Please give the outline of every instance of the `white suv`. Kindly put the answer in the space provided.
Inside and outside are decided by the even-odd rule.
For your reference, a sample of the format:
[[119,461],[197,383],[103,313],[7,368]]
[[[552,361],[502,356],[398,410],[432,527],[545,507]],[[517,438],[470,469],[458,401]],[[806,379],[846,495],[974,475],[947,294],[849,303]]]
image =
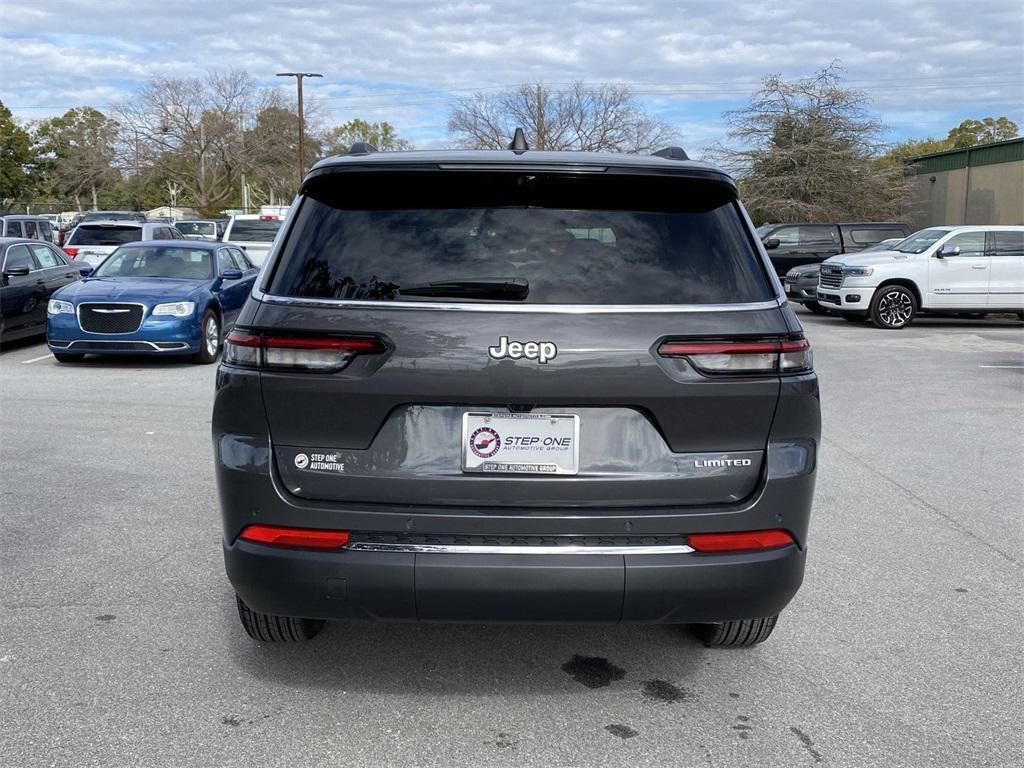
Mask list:
[[896,329],[909,325],[918,313],[960,315],[1011,311],[1024,320],[1024,226],[943,226],[922,230],[884,250],[861,254],[845,254],[832,257],[822,263],[817,291],[817,302],[849,320],[872,320],[879,328]]

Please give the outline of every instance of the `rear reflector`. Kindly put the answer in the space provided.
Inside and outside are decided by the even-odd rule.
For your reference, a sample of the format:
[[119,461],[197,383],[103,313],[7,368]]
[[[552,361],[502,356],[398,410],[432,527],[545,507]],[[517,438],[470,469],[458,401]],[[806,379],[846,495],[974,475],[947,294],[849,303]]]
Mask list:
[[387,349],[381,339],[364,337],[306,337],[263,336],[236,329],[229,334],[226,340],[224,358],[225,363],[238,366],[247,367],[335,372],[344,368],[358,355],[379,354]]
[[789,340],[727,341],[666,341],[657,350],[662,357],[685,358],[702,373],[717,374],[796,373],[811,371],[813,366],[809,342],[805,339]]
[[274,546],[314,549],[338,549],[349,543],[350,535],[348,531],[338,531],[292,528],[262,525],[252,525],[243,530],[239,538],[246,541]]
[[697,552],[706,553],[723,553],[756,551],[773,549],[790,545],[795,543],[793,538],[787,531],[779,529],[710,534],[695,534],[688,536],[687,544]]
[[62,249],[70,258],[75,258],[80,249],[77,247],[65,247]]

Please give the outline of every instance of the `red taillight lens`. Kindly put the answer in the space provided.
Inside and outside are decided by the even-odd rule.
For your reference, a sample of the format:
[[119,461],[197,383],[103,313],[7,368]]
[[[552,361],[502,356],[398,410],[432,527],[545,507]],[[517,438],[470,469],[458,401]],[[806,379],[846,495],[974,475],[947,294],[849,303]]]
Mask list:
[[229,364],[248,367],[309,370],[325,372],[338,371],[347,366],[355,356],[367,354],[381,354],[386,348],[381,339],[354,337],[300,337],[262,336],[239,330],[233,330],[226,339],[224,361]]
[[315,549],[337,549],[345,546],[350,540],[349,532],[339,531],[293,528],[263,525],[250,525],[242,531],[238,538],[246,541],[274,546]]
[[688,537],[688,543],[696,552],[705,553],[726,553],[755,551],[772,549],[786,546],[796,543],[788,531],[777,529],[769,530],[708,534],[693,534]]
[[70,258],[76,258],[77,254],[80,249],[76,247],[65,247],[62,249]]
[[725,341],[666,341],[657,350],[662,357],[685,358],[702,373],[717,374],[799,373],[812,370],[812,354],[807,339],[789,340]]

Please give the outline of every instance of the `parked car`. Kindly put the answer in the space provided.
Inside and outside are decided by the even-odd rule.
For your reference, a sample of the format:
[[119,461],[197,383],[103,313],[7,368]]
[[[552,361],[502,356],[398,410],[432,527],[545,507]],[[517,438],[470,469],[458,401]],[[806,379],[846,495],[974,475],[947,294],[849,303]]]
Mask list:
[[833,224],[809,223],[764,225],[756,230],[780,279],[792,268],[808,264],[820,263],[825,259],[837,254],[855,252],[888,238],[896,237],[903,238],[910,234],[909,226],[894,222],[858,222]]
[[80,279],[82,268],[51,244],[35,240],[16,238],[1,238],[0,243],[0,263],[2,270],[0,281],[0,342],[46,333],[46,305],[51,295],[64,286]]
[[59,362],[77,362],[86,354],[129,354],[190,355],[198,363],[213,363],[219,354],[225,330],[231,328],[254,283],[258,271],[241,250],[233,245],[177,240],[132,243],[119,248],[86,279],[54,294],[47,309],[47,335],[49,347]]
[[223,240],[239,244],[244,248],[253,262],[258,265],[262,264],[271,248],[285,217],[275,214],[243,214],[231,217],[223,234]]
[[915,233],[885,251],[833,257],[822,263],[817,294],[818,302],[854,321],[870,319],[879,328],[896,329],[908,326],[918,313],[940,315],[1007,312],[1015,313],[1024,321],[1024,226],[948,226],[928,228]]
[[51,243],[56,242],[52,224],[49,219],[38,215],[27,215],[11,214],[0,217],[0,237],[22,238],[45,241]]
[[105,221],[120,221],[125,220],[129,221],[146,222],[147,220],[145,213],[141,212],[125,211],[90,211],[83,214],[80,220],[82,222]]
[[131,242],[170,239],[184,239],[180,232],[169,224],[124,220],[112,220],[108,221],[84,221],[77,226],[67,238],[63,249],[66,254],[78,261],[94,266],[98,265],[119,246]]
[[313,636],[327,619],[694,623],[710,645],[751,645],[765,640],[802,581],[819,437],[818,391],[808,343],[744,217],[732,178],[674,148],[654,156],[529,151],[519,131],[510,151],[361,152],[318,162],[303,182],[294,217],[227,341],[217,381],[213,428],[226,565],[244,629],[259,641],[295,641]]
[[[797,267],[789,270],[784,277],[784,285],[788,299],[795,303],[801,304],[810,311],[817,314],[829,312],[817,302],[817,289],[819,277],[820,264],[811,264]],[[890,238],[858,251],[861,254],[885,249],[894,244],[899,242],[904,238]]]
[[195,239],[211,241],[216,241],[220,239],[221,230],[216,220],[183,220],[175,223],[174,225],[183,236],[188,239]]

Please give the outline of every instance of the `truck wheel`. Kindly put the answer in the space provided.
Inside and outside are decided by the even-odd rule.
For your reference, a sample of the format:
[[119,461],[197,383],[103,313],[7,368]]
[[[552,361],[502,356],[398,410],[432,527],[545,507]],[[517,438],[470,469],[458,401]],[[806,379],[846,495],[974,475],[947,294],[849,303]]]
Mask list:
[[256,612],[251,609],[236,595],[237,606],[240,620],[247,634],[253,639],[264,642],[302,642],[310,639],[319,633],[325,622],[321,620],[278,616]]
[[711,624],[696,625],[695,630],[696,635],[707,647],[749,647],[764,642],[772,634],[778,619],[778,614],[767,618],[730,621]]
[[74,363],[81,362],[85,356],[81,354],[76,354],[52,352],[53,356],[57,362],[64,363]]
[[904,286],[900,285],[890,285],[876,291],[871,303],[870,315],[873,322],[877,327],[884,329],[901,329],[910,324],[916,315],[917,311],[917,301],[912,291]]
[[811,312],[815,314],[826,314],[827,310],[818,302],[813,300],[808,301],[804,302],[803,306]]

